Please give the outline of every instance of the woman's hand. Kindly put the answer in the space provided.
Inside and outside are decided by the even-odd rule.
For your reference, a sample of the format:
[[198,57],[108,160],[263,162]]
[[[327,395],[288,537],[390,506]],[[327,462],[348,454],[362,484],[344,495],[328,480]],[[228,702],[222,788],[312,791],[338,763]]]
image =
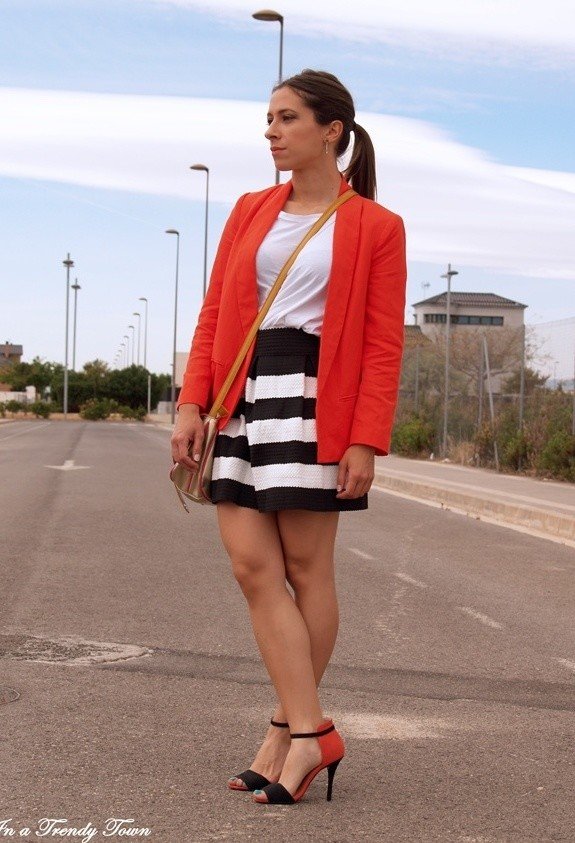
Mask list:
[[[199,413],[200,407],[196,404],[184,404],[179,407],[176,423],[171,438],[171,450],[174,463],[178,463],[193,471],[197,470],[204,437],[204,424]],[[188,454],[190,443],[193,443],[192,454],[193,460]]]
[[374,479],[375,457],[375,449],[369,445],[355,444],[348,447],[339,464],[337,487],[340,491],[335,495],[339,499],[353,499],[358,498],[368,492]]

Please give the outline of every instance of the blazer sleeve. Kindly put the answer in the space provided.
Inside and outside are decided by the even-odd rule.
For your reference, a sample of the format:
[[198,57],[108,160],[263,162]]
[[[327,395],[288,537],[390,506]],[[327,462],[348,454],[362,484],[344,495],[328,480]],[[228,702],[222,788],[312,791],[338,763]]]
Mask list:
[[350,440],[350,444],[365,444],[374,447],[376,456],[388,455],[398,395],[404,338],[404,319],[407,275],[405,226],[401,217],[395,213],[392,220],[386,228],[379,243],[374,251],[368,284],[364,330],[361,383],[355,407]]
[[199,404],[201,412],[207,412],[207,406],[211,389],[211,356],[218,315],[224,277],[232,245],[238,230],[241,218],[241,209],[243,201],[248,194],[244,194],[237,202],[225,225],[218,248],[210,277],[210,281],[194,333],[178,400],[177,409],[183,404],[190,403]]

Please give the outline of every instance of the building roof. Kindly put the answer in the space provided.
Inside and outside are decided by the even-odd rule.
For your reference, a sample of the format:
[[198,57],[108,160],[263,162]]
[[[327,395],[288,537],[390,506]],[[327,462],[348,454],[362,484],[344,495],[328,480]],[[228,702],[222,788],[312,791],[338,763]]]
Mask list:
[[432,341],[428,336],[421,331],[421,327],[419,325],[411,324],[406,324],[404,327],[404,342],[406,348],[412,348],[421,345],[431,345]]
[[23,345],[15,345],[7,342],[5,343],[0,343],[0,354],[6,355],[22,355],[23,351]]
[[[492,293],[459,292],[451,291],[450,297],[452,306],[477,307],[523,308],[528,307],[526,305]],[[415,303],[413,307],[424,305],[446,306],[447,293],[445,292],[439,294]]]

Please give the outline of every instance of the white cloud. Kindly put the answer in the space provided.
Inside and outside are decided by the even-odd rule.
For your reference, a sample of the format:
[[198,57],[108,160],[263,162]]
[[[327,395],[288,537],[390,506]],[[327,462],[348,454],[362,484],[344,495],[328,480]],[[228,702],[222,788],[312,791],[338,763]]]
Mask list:
[[[189,164],[203,162],[211,168],[210,188],[212,201],[230,203],[243,192],[259,189],[273,182],[273,166],[264,137],[267,103],[183,98],[92,94],[0,88],[0,171],[3,175],[202,200],[205,181],[189,171]],[[575,279],[575,218],[574,175],[504,166],[490,159],[483,151],[461,145],[447,133],[422,120],[362,112],[356,118],[371,133],[378,155],[379,202],[405,217],[410,260],[475,266],[539,278]]]
[[[332,0],[317,0],[311,5],[308,0],[282,0],[280,9],[290,30],[300,34],[321,32],[347,39],[396,43],[400,34],[403,46],[442,49],[441,37],[449,39],[451,49],[457,46],[458,39],[465,39],[467,48],[477,51],[488,49],[489,42],[518,46],[530,49],[539,47],[560,49],[572,54],[575,49],[575,8],[571,0],[508,0],[436,0],[432,3],[427,0],[359,0],[351,4]],[[155,0],[163,3],[209,11],[248,21],[255,8],[253,0]],[[549,62],[557,57],[548,55]],[[135,0],[141,3],[150,0]]]

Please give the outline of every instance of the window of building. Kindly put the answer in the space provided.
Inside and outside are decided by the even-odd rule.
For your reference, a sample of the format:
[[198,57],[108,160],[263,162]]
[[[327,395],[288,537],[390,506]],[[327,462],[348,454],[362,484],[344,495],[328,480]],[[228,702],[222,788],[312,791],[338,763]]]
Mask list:
[[[471,325],[483,325],[502,326],[504,323],[504,318],[501,316],[484,316],[457,314],[451,314],[450,320],[451,324]],[[424,315],[424,323],[446,324],[446,313],[428,313]]]

